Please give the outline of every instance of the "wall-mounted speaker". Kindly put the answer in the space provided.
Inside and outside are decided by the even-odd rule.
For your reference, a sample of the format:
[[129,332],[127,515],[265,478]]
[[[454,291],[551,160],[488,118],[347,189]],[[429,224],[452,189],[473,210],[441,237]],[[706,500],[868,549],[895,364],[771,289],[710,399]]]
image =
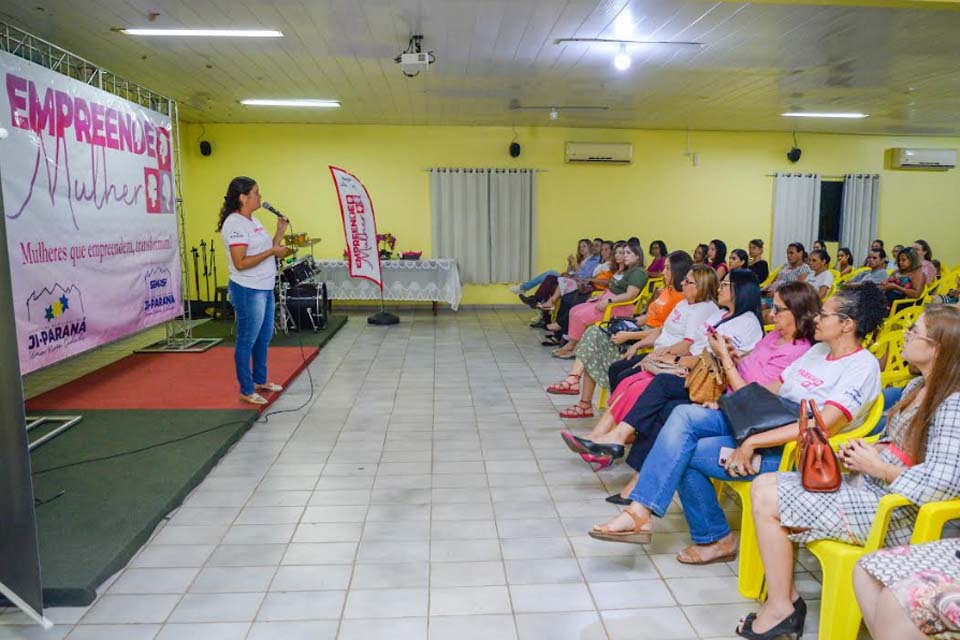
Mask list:
[[792,164],[798,162],[801,157],[802,151],[799,147],[792,147],[790,151],[788,151],[786,155],[788,159]]
[[201,155],[204,156],[210,156],[212,153],[212,146],[209,141],[203,140],[205,141],[201,141],[199,146]]
[[515,158],[519,157],[521,152],[521,148],[520,144],[516,142],[512,142],[509,147],[509,152],[511,157]]

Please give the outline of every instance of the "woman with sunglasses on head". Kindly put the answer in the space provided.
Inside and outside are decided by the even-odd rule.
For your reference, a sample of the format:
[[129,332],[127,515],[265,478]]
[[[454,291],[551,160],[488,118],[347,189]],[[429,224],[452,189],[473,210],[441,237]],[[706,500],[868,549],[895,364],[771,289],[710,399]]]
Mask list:
[[[592,538],[646,544],[652,539],[652,516],[664,517],[674,494],[678,493],[694,544],[679,553],[676,560],[685,564],[707,564],[735,559],[738,545],[718,501],[712,479],[744,480],[779,467],[784,443],[797,439],[798,421],[752,435],[738,443],[723,413],[714,407],[683,405],[673,410],[642,467],[637,483],[630,495],[631,503],[620,515],[588,532]],[[778,378],[763,385],[766,389],[793,403],[812,398],[823,407],[823,416],[831,433],[860,424],[880,391],[880,370],[876,358],[860,346],[861,339],[881,324],[883,317],[880,291],[870,283],[855,291],[844,291],[828,300],[815,318],[815,338],[820,341],[788,366]],[[739,371],[727,369],[728,378],[735,382]],[[721,448],[729,448],[733,451],[721,460]],[[778,294],[777,311],[778,316],[783,302]]]
[[[840,446],[839,457],[851,475],[845,476],[838,492],[814,494],[803,489],[798,473],[772,473],[758,477],[750,488],[758,542],[765,569],[768,598],[756,614],[749,614],[736,631],[745,638],[773,638],[780,634],[802,632],[806,608],[793,583],[793,543],[829,539],[861,545],[867,540],[881,497],[894,493],[906,496],[912,504],[894,511],[887,530],[886,545],[907,544],[920,505],[936,500],[946,500],[960,496],[960,372],[960,309],[936,305],[927,308],[916,323],[906,333],[902,356],[922,373],[907,386],[901,399],[889,413],[884,437],[875,446],[858,439]],[[899,576],[910,569],[910,565],[892,557],[863,558],[860,565],[873,576],[891,578],[888,568]],[[821,323],[837,325],[831,332],[854,321],[846,318],[842,306],[835,309],[835,317]],[[869,608],[862,612],[873,632],[877,618]]]

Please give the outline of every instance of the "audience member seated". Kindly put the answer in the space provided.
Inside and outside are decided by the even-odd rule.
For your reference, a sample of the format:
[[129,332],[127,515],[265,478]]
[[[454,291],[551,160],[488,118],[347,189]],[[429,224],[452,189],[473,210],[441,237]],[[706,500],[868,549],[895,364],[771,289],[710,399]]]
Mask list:
[[[653,362],[667,362],[674,364],[691,352],[691,347],[696,347],[698,354],[705,343],[704,324],[718,309],[717,305],[718,285],[715,272],[707,265],[693,265],[681,281],[683,299],[674,306],[658,334],[648,334],[628,349],[621,360],[614,361],[611,367],[621,367],[625,378],[642,371],[634,368],[647,356]],[[604,431],[591,432],[591,436],[600,436],[620,421],[612,418],[609,409],[598,424]],[[655,349],[652,354],[637,356],[637,350],[651,346]],[[603,369],[594,369],[597,379],[601,379],[607,371]],[[616,389],[616,379],[610,375],[611,389]],[[622,336],[614,342],[625,343],[628,337]],[[614,401],[611,397],[611,407]]]
[[845,276],[853,271],[853,257],[851,251],[848,247],[842,247],[838,249],[837,256],[837,261],[834,268],[838,272],[840,276]]
[[889,277],[886,269],[887,259],[885,251],[881,248],[871,250],[866,261],[870,270],[862,272],[854,276],[848,281],[842,284],[842,288],[856,288],[862,285],[862,283],[869,281],[873,282],[879,286],[887,281]]
[[763,257],[763,253],[764,243],[762,239],[757,238],[750,241],[748,247],[749,259],[748,263],[750,270],[756,274],[761,285],[766,281],[769,276],[769,266],[767,262]]
[[695,264],[705,264],[707,260],[707,256],[709,249],[708,245],[702,244],[698,244],[695,248],[692,255],[694,265]]
[[833,273],[829,270],[830,260],[830,256],[824,249],[815,249],[810,254],[808,260],[812,273],[806,277],[805,281],[812,286],[813,286],[821,300],[826,298],[832,288],[834,281]]
[[[567,293],[559,296],[559,289],[549,301],[541,306],[542,318],[531,326],[546,328],[550,333],[541,344],[545,346],[561,346],[563,342],[563,335],[567,332],[569,317],[569,312],[573,307],[586,301],[597,291],[603,291],[608,287],[610,279],[622,265],[623,252],[622,248],[626,242],[620,241],[615,245],[620,248],[619,255],[615,253],[616,249],[614,244],[608,241],[601,241],[601,261],[595,269],[592,278],[580,282],[576,290]],[[555,321],[551,321],[551,313],[554,305],[558,305]]]
[[[731,271],[737,269],[748,269],[748,257],[747,252],[741,249],[735,249],[730,252],[727,261],[728,266]],[[758,283],[760,282],[758,277]]]
[[[652,516],[665,516],[675,492],[679,494],[693,543],[676,557],[684,564],[706,564],[731,560],[736,556],[737,541],[720,506],[711,478],[726,480],[747,480],[759,473],[776,470],[779,466],[783,443],[796,439],[799,427],[796,422],[751,436],[737,444],[722,412],[714,407],[683,405],[674,409],[659,435],[630,495],[631,503],[622,513],[605,524],[596,526],[589,532],[593,538],[636,543],[650,543],[652,536]],[[869,285],[855,291],[845,291],[827,300],[822,311],[815,316],[815,338],[821,342],[808,350],[784,370],[779,378],[763,386],[793,403],[812,398],[823,408],[823,415],[832,432],[861,421],[880,390],[880,372],[876,359],[859,345],[863,337],[874,330],[883,321],[882,296],[877,288]],[[721,448],[734,449],[720,466]],[[789,559],[791,552],[788,544],[782,555]]]
[[[960,309],[937,305],[928,308],[906,335],[903,357],[921,370],[921,377],[912,381],[888,417],[885,438],[874,446],[859,439],[840,446],[839,457],[851,474],[844,477],[840,490],[830,493],[812,493],[803,489],[798,473],[768,473],[756,479],[750,489],[758,543],[765,570],[768,598],[759,610],[742,621],[737,633],[745,637],[775,637],[776,633],[793,633],[802,628],[806,610],[793,582],[793,543],[830,539],[863,546],[868,536],[881,498],[890,493],[902,494],[914,504],[893,511],[885,540],[887,545],[908,544],[919,506],[928,502],[960,497],[960,362]],[[867,565],[881,571],[884,562],[872,559]],[[851,321],[838,315],[829,322],[847,324]],[[832,404],[825,408],[836,418],[838,413]]]
[[917,299],[921,297],[926,285],[926,277],[922,269],[918,255],[913,248],[904,248],[898,253],[897,260],[899,269],[890,276],[886,282],[880,285],[885,294],[887,308],[889,309],[893,302],[906,298]]
[[921,264],[921,269],[923,270],[927,283],[933,283],[939,276],[939,270],[933,261],[933,256],[931,247],[925,240],[921,239],[915,241],[912,246],[913,249],[917,254]]
[[905,247],[899,244],[895,244],[891,252],[888,256],[888,271],[892,272],[897,270],[898,266],[898,258],[899,254]]
[[[597,382],[607,387],[607,371],[610,365],[621,357],[621,350],[627,342],[635,341],[634,353],[639,348],[651,346],[656,347],[664,334],[662,330],[665,322],[675,307],[684,297],[680,291],[683,281],[691,267],[692,261],[689,255],[682,251],[671,254],[666,261],[663,273],[666,285],[648,306],[646,313],[635,319],[640,330],[635,332],[621,331],[610,337],[600,326],[592,326],[587,329],[576,351],[577,358],[568,375],[563,381],[547,388],[548,393],[564,395],[580,395],[580,402],[560,413],[563,418],[582,418],[593,417],[592,398]],[[662,339],[667,341],[667,346],[674,341],[668,336]]]
[[[538,304],[548,301],[558,286],[560,274],[555,271],[546,271],[523,283],[510,288],[511,291],[518,294],[522,302],[534,309]],[[567,267],[564,273],[566,276],[590,278],[601,257],[593,253],[593,243],[588,239],[584,238],[579,241],[577,253],[569,255],[567,259]],[[533,296],[528,296],[524,293],[534,287],[538,288]]]
[[814,241],[812,246],[811,251],[826,250],[826,245],[825,241],[819,239]]
[[803,281],[813,273],[806,261],[806,252],[804,246],[800,243],[795,243],[788,244],[786,252],[787,262],[781,266],[774,280],[763,293],[763,295],[769,297],[781,286],[789,282],[799,280]]
[[698,333],[690,347],[690,355],[680,358],[677,363],[680,368],[676,373],[662,373],[657,375],[644,371],[634,374],[618,383],[609,411],[591,433],[596,437],[579,438],[567,432],[562,433],[565,442],[588,462],[612,461],[624,455],[624,446],[631,437],[635,437],[631,458],[638,460],[637,469],[655,440],[662,423],[654,419],[662,406],[662,400],[651,401],[658,407],[653,416],[649,414],[645,397],[653,386],[653,395],[668,399],[689,399],[685,386],[686,374],[699,360],[699,354],[705,348],[713,350],[709,341],[710,333],[719,336],[716,343],[733,350],[737,358],[753,350],[763,337],[763,331],[760,321],[760,302],[759,287],[754,274],[744,269],[733,272],[721,282],[718,295],[719,309],[697,327]]
[[[883,241],[879,239],[874,239],[871,244],[870,251],[885,250],[885,245]],[[864,260],[863,266],[871,266],[868,264],[869,256],[869,251],[867,256]]]
[[729,269],[726,260],[727,249],[726,244],[721,240],[715,239],[710,242],[708,247],[706,263],[716,271],[718,279],[722,281]]
[[[735,391],[753,382],[766,387],[777,382],[785,369],[810,348],[814,341],[814,319],[821,309],[821,302],[810,285],[800,282],[792,282],[781,287],[774,296],[773,328],[746,357],[739,357],[736,348],[726,339],[722,344],[719,338],[711,337],[709,341],[712,352],[719,355],[730,391]],[[625,462],[636,472],[631,480],[619,493],[611,495],[606,500],[615,504],[630,504],[629,497],[639,477],[639,473],[662,426],[669,418],[673,409],[680,405],[691,404],[686,386],[676,383],[672,376],[658,375],[633,407],[625,420],[635,427],[638,434],[649,433],[654,434],[652,438],[636,438]]]
[[654,240],[649,247],[649,254],[653,259],[647,270],[649,277],[657,277],[663,274],[666,259],[669,254],[666,246],[664,242],[659,240]]
[[943,639],[960,637],[960,538],[952,538],[921,544],[881,549],[861,559],[853,572],[854,590],[867,628],[873,640],[925,640],[929,638]]
[[[575,357],[576,346],[588,326],[602,319],[607,308],[610,304],[630,301],[638,297],[649,278],[640,263],[643,251],[639,245],[632,245],[628,243],[624,248],[624,271],[613,276],[607,290],[598,297],[573,307],[570,312],[568,333],[569,341],[562,347],[554,351],[554,356],[564,359],[571,359]],[[630,317],[634,310],[630,304],[612,308],[611,317]]]

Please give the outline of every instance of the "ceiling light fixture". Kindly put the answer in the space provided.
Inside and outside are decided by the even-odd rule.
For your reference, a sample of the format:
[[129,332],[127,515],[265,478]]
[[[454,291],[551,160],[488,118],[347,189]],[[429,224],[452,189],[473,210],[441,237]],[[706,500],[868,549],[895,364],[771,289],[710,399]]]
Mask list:
[[341,104],[338,100],[313,99],[246,99],[239,102],[246,106],[294,107],[321,108],[340,108]]
[[554,40],[554,44],[577,43],[603,43],[627,45],[659,45],[682,46],[692,46],[701,47],[705,46],[703,42],[689,41],[663,41],[607,38],[559,38]]
[[613,63],[616,69],[620,71],[625,71],[629,69],[632,63],[632,60],[629,54],[627,53],[625,44],[621,44],[619,51],[613,59]]
[[862,119],[868,117],[868,114],[865,114],[857,112],[786,112],[781,114],[782,117],[820,118]]
[[556,108],[552,108],[549,112],[549,118],[554,121],[558,119],[559,117],[559,113],[557,109]]
[[177,37],[238,37],[261,38],[276,38],[283,37],[283,32],[276,30],[211,29],[166,29],[144,28],[122,28],[115,30],[128,35],[140,36]]

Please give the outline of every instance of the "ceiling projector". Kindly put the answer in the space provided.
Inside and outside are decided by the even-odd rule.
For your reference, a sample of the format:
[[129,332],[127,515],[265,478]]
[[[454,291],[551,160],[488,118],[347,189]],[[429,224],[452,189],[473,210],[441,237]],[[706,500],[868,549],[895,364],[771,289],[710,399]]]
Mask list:
[[435,62],[435,57],[432,51],[423,52],[422,47],[423,35],[415,35],[410,38],[407,48],[394,58],[394,61],[400,65],[402,73],[408,77],[415,77],[422,71],[426,71],[429,67],[429,65]]

